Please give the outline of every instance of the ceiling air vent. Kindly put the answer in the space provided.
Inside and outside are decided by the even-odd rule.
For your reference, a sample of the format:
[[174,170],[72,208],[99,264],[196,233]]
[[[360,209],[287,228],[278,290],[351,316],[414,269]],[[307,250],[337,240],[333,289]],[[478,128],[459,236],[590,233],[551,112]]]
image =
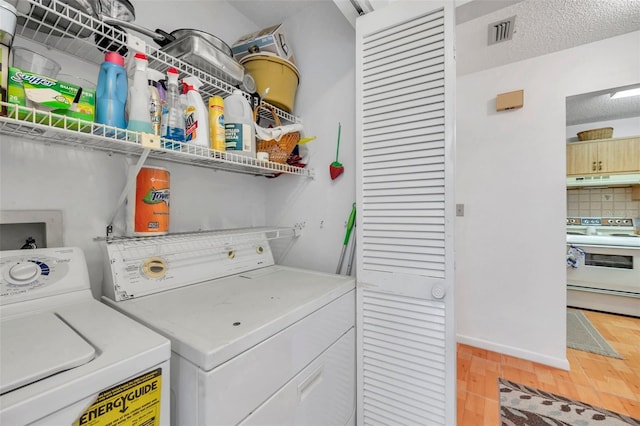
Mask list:
[[512,39],[514,28],[516,15],[505,20],[503,20],[490,24],[488,30],[488,45],[496,44],[497,43],[507,41]]

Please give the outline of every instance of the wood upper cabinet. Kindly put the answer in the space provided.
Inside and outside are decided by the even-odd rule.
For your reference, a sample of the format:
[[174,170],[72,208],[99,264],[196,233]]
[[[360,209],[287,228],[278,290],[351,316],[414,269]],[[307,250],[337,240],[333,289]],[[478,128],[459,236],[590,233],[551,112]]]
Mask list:
[[632,137],[630,138],[622,138],[594,141],[576,142],[567,144],[567,175],[595,175],[611,173],[619,173],[640,172],[640,137]]
[[596,143],[587,142],[589,143],[571,143],[567,144],[567,175],[575,175],[592,174],[597,172],[597,164],[598,158],[597,149],[598,147]]
[[640,172],[640,137],[623,138],[616,141],[612,144],[607,144],[606,142],[602,142],[598,149],[599,160],[607,164],[607,172],[613,173],[630,172]]

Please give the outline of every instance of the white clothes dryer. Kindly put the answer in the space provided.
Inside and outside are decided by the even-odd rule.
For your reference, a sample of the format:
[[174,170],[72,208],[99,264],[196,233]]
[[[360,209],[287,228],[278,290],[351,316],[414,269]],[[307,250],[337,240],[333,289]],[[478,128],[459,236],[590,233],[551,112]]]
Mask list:
[[85,257],[79,248],[50,248],[44,249],[1,251],[0,259],[0,425],[75,425],[133,425],[164,426],[169,424],[170,341],[160,335],[121,314],[92,297]]
[[238,230],[234,232],[206,233],[106,242],[105,302],[170,339],[172,347],[171,367],[172,425],[338,425],[355,424],[355,279],[349,277],[275,265],[267,233],[254,233]]

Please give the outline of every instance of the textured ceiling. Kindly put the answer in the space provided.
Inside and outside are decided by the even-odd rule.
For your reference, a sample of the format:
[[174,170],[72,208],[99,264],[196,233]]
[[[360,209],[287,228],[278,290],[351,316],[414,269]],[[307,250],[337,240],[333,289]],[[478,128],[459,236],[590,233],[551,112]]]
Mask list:
[[[640,30],[640,0],[526,0],[513,4],[502,2],[506,7],[464,20],[466,9],[477,8],[483,3],[496,3],[496,0],[474,0],[457,8],[458,22],[456,34],[457,62],[457,74],[462,75],[546,54]],[[567,101],[567,125],[572,125],[634,117],[640,117],[640,96],[610,100],[610,91],[573,96]],[[514,34],[512,40],[487,46],[488,25],[516,15]]]
[[567,114],[567,125],[575,125],[596,122],[607,121],[613,119],[622,119],[636,117],[640,120],[640,96],[635,96],[616,99],[611,99],[611,95],[616,91],[624,89],[640,88],[640,84],[626,87],[614,89],[595,92],[568,97],[566,102]]
[[[457,62],[457,74],[462,75],[546,54],[640,30],[640,0],[525,0],[514,4],[504,3],[504,8],[464,20],[466,10],[485,2],[496,3],[491,0],[474,0],[457,8],[458,22],[456,34]],[[567,125],[573,125],[635,117],[640,117],[640,96],[610,100],[611,91],[573,96],[567,100]],[[512,40],[487,46],[488,25],[516,15],[514,34]]]
[[[463,75],[503,65],[640,30],[640,0],[455,0],[457,6],[456,49],[457,75]],[[640,117],[640,96],[607,102],[609,95],[595,94],[572,97],[567,113],[567,125],[608,120],[614,118]],[[231,4],[261,27],[284,21],[287,16],[291,16],[314,1],[328,2],[332,0],[279,1],[231,0]],[[488,46],[488,25],[516,15],[514,34],[512,40]],[[377,6],[400,0],[369,0]],[[349,0],[335,0],[345,2]]]
[[[501,9],[457,25],[456,37],[457,55],[457,74],[462,75],[554,52],[635,31],[640,30],[640,1],[636,0],[525,0]],[[512,40],[488,46],[488,25],[516,15],[515,29]],[[476,2],[482,3],[487,0],[476,0],[459,7],[462,11]]]

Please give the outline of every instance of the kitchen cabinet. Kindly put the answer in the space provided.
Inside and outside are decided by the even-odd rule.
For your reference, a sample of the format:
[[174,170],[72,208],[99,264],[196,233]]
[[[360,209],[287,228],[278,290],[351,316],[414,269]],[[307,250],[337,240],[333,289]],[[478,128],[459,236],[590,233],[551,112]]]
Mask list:
[[567,164],[567,175],[595,175],[613,173],[623,173],[640,172],[640,137],[628,137],[611,139],[569,143],[566,148]]
[[[184,143],[176,149],[165,149],[159,139],[135,132],[121,133],[111,137],[107,126],[67,118],[50,113],[43,113],[32,108],[14,107],[8,115],[0,118],[0,134],[17,136],[23,139],[49,144],[58,144],[81,149],[91,148],[108,152],[139,156],[144,159],[148,158],[245,174],[273,176],[283,173],[306,177],[314,177],[314,170],[307,168],[301,168],[273,162],[265,162],[228,152],[213,151],[208,148]],[[96,45],[96,40],[100,40],[100,45],[113,50],[121,50],[125,45],[129,52],[136,51],[145,52],[149,61],[149,67],[164,73],[172,66],[180,71],[181,76],[192,75],[204,82],[199,91],[205,101],[213,95],[228,96],[236,88],[223,80],[211,69],[204,71],[175,58],[117,27],[107,26],[97,18],[76,10],[65,3],[54,0],[23,0],[30,7],[19,9],[16,36],[25,38],[92,63],[99,64],[104,60],[104,53]],[[272,107],[283,124],[302,122],[299,118],[280,109]],[[262,107],[259,112],[260,117],[271,121],[272,115],[268,109]],[[78,31],[86,32],[83,37],[78,36]]]

